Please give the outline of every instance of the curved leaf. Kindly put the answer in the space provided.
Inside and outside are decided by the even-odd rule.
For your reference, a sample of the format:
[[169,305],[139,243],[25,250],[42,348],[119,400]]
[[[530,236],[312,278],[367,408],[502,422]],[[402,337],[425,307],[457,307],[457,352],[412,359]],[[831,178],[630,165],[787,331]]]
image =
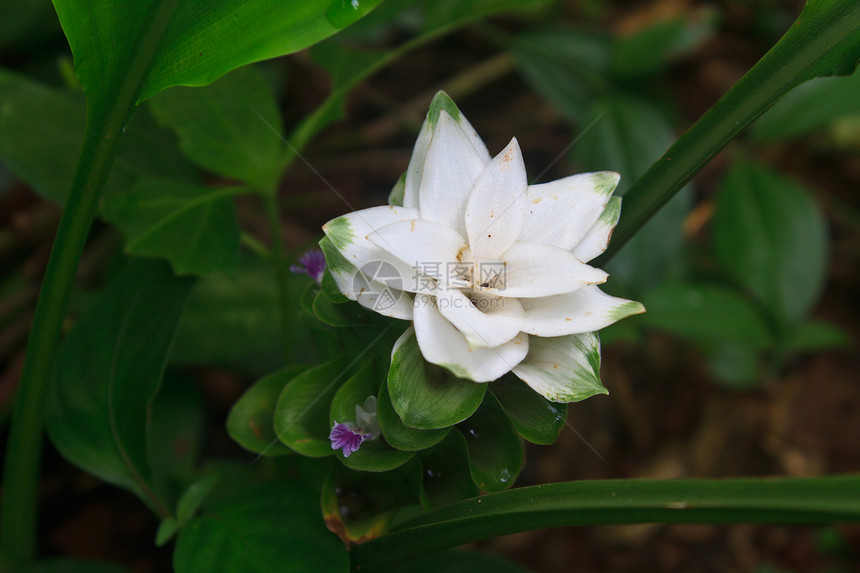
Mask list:
[[419,451],[430,447],[441,441],[450,432],[450,427],[431,430],[422,430],[406,426],[395,411],[390,399],[387,380],[381,385],[377,401],[377,412],[382,432],[387,442],[396,449],[407,451]]
[[72,463],[104,480],[134,491],[163,515],[167,513],[151,490],[151,473],[147,458],[147,429],[152,401],[161,381],[162,372],[180,315],[193,281],[175,278],[164,263],[135,260],[111,283],[80,319],[62,344],[46,409],[46,428],[53,444]]
[[476,496],[480,493],[478,488],[473,481],[469,467],[469,455],[465,439],[460,432],[453,431],[449,433],[444,440],[435,446],[419,453],[423,469],[421,495],[421,504],[426,510],[439,508],[461,500]]
[[469,456],[469,466],[473,481],[480,489],[491,492],[505,490],[513,485],[522,469],[524,454],[522,443],[498,401],[492,393],[487,393],[481,406],[468,420],[458,425],[457,428],[466,440]]
[[287,384],[308,367],[303,365],[292,365],[258,381],[246,391],[232,407],[227,418],[226,426],[230,437],[245,449],[255,453],[274,456],[293,453],[290,449],[280,442],[274,429],[275,408],[280,395]]
[[221,501],[200,517],[194,518],[179,534],[173,560],[176,573],[200,573],[216,571],[223,573],[270,573],[274,571],[286,573],[349,572],[349,558],[345,546],[325,528],[320,513],[319,498],[312,490],[288,481],[279,482],[250,488],[231,498]]
[[533,390],[520,380],[511,376],[507,376],[492,384],[490,389],[496,397],[513,425],[521,437],[532,443],[546,445],[554,443],[563,429],[567,419],[568,405],[549,401]]
[[126,251],[131,254],[167,258],[178,274],[194,274],[203,275],[213,271],[234,272],[239,264],[240,235],[232,196],[242,193],[243,189],[234,187],[214,188],[186,185],[167,180],[140,180],[132,192],[115,195],[104,202],[103,209],[105,219],[119,227],[126,238]]
[[405,425],[413,428],[429,430],[449,427],[468,418],[479,406],[486,390],[486,385],[456,378],[443,368],[427,363],[420,352],[414,330],[410,328],[398,341],[393,350],[390,370],[388,376],[388,388],[389,396],[396,412]]

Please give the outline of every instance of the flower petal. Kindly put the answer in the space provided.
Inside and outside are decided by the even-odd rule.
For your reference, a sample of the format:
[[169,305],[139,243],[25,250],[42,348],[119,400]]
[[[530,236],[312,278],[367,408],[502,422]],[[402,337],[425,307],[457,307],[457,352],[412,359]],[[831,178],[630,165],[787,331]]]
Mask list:
[[362,268],[369,272],[376,264],[377,273],[362,273],[343,256],[331,243],[329,239],[325,238],[320,242],[320,246],[325,254],[327,262],[327,267],[339,290],[349,299],[357,302],[363,306],[383,315],[404,320],[412,320],[412,297],[398,288],[402,282],[398,273],[392,277],[379,276],[379,267],[385,267],[383,263],[368,263]]
[[513,245],[519,237],[523,228],[528,203],[526,171],[518,141],[514,138],[504,150],[491,160],[475,184],[467,203],[465,213],[465,225],[471,250],[476,260],[496,259]]
[[[501,274],[496,281],[489,283],[489,288],[484,288],[486,292],[506,297],[545,297],[574,291],[588,284],[598,284],[604,282],[608,276],[604,271],[582,263],[568,251],[545,244],[524,241],[517,243],[502,255]],[[482,263],[481,274],[485,275],[494,263]]]
[[487,382],[495,380],[508,372],[526,356],[528,349],[528,337],[522,332],[512,340],[495,348],[480,348],[470,349],[465,336],[440,313],[435,298],[421,294],[416,297],[414,309],[414,327],[419,346],[424,357],[427,361],[444,367],[457,376],[479,382]]
[[442,110],[428,150],[422,176],[419,197],[421,218],[442,224],[457,231],[465,237],[465,224],[464,220],[467,201],[474,185],[483,172],[488,159],[481,156],[463,130],[446,111]]
[[440,288],[437,292],[437,305],[442,315],[449,321],[465,336],[470,348],[487,347],[496,347],[511,340],[519,334],[524,316],[523,307],[516,298],[505,298],[476,292],[467,296],[461,290]]
[[449,271],[467,249],[465,240],[454,230],[434,222],[416,219],[390,224],[367,236],[371,242],[389,253],[411,269],[409,290],[422,291],[419,274],[438,280],[447,280]]
[[521,329],[529,334],[545,337],[554,337],[596,331],[628,316],[644,312],[644,306],[639,302],[613,297],[602,292],[597,286],[590,285],[569,293],[546,297],[522,299],[522,305],[525,311],[525,318]]
[[419,193],[428,151],[432,139],[438,126],[438,120],[443,110],[454,121],[471,143],[476,153],[485,165],[489,160],[490,156],[485,145],[475,130],[450,97],[443,91],[438,91],[431,103],[430,107],[415,144],[410,162],[407,169],[403,192],[403,206],[419,208]]
[[612,197],[597,221],[589,230],[585,236],[572,250],[573,254],[579,259],[584,262],[590,261],[602,253],[607,249],[612,233],[619,220],[621,211],[621,197]]
[[620,177],[616,172],[596,172],[579,174],[544,184],[528,186],[528,208],[521,240],[538,242],[552,245],[568,250],[572,249],[586,234],[604,210],[611,194],[617,185]]
[[323,230],[334,246],[354,267],[359,269],[369,264],[388,263],[401,275],[401,289],[409,290],[408,284],[410,278],[414,273],[410,265],[404,263],[385,250],[380,248],[367,239],[367,236],[378,229],[395,222],[414,219],[418,216],[418,211],[414,209],[394,206],[380,206],[353,212],[329,221],[323,226]]
[[594,333],[585,333],[559,337],[547,338],[529,337],[529,353],[525,360],[514,368],[513,372],[537,392],[549,400],[555,402],[573,402],[582,400],[597,394],[609,394],[599,379],[600,361],[600,341]]

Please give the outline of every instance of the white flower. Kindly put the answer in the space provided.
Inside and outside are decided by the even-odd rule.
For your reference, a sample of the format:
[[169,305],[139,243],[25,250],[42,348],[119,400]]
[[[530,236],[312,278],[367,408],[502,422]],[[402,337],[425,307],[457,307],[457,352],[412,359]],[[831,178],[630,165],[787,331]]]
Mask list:
[[[611,197],[620,177],[612,172],[585,173],[544,184],[528,185],[522,155],[516,139],[492,159],[477,133],[446,94],[441,92],[435,97],[416,143],[408,169],[392,193],[391,205],[364,209],[332,220],[323,227],[327,237],[322,243],[333,278],[344,295],[384,315],[412,321],[419,348],[427,362],[443,366],[458,376],[478,382],[492,381],[511,371],[548,399],[561,402],[581,399],[605,389],[598,385],[587,390],[582,384],[583,371],[599,369],[599,343],[592,333],[624,317],[645,311],[640,303],[608,296],[596,287],[608,278],[606,272],[585,264],[605,250],[620,213],[620,198]],[[365,269],[362,280],[355,282],[356,269]]]

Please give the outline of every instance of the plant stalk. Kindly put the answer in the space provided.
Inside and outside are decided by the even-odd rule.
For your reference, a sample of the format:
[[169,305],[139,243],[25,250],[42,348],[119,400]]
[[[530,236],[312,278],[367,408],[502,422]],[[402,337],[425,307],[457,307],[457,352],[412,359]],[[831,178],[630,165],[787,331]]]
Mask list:
[[772,49],[712,107],[655,163],[642,175],[624,195],[623,212],[608,250],[593,263],[600,268],[619,251],[651,217],[691,180],[693,176],[745,128],[795,86],[816,75],[826,75],[828,71],[818,69],[831,50],[855,51],[855,61],[860,58],[860,3],[855,0],[812,0],[795,23]]

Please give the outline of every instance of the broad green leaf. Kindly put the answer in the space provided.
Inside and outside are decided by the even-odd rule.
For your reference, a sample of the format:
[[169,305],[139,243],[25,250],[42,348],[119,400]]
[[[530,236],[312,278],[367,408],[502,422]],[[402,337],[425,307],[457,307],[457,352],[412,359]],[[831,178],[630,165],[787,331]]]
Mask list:
[[407,451],[419,451],[431,447],[443,439],[449,432],[451,428],[442,428],[434,430],[422,430],[409,427],[404,424],[394,409],[389,396],[386,380],[380,387],[377,403],[378,416],[383,435],[388,443],[396,449]]
[[293,482],[283,480],[278,482],[254,487],[221,502],[201,516],[194,518],[179,534],[173,558],[175,573],[208,573],[214,571],[225,573],[271,573],[275,571],[287,573],[349,572],[349,557],[345,546],[325,528],[320,513],[319,499],[313,491]]
[[657,73],[675,58],[696,48],[709,39],[714,31],[716,23],[716,12],[712,9],[690,11],[685,17],[675,17],[655,22],[631,34],[618,39],[615,46],[612,64],[612,74],[617,77],[626,78],[639,78]]
[[62,558],[47,560],[24,566],[18,566],[15,570],[16,573],[127,573],[126,569],[113,564],[89,560],[67,559]]
[[[9,169],[41,195],[60,204],[65,202],[81,148],[85,123],[85,103],[81,94],[50,88],[23,76],[0,69],[0,90],[3,94],[3,105],[0,109],[0,157]],[[114,167],[106,183],[107,194],[129,190],[136,180],[145,176],[160,176],[186,182],[196,181],[195,169],[178,153],[176,139],[170,132],[159,127],[145,108],[134,118],[129,135],[120,145]]]
[[406,426],[419,429],[429,430],[449,427],[468,418],[480,405],[486,390],[486,385],[456,378],[444,368],[427,363],[420,352],[414,331],[411,327],[398,341],[393,350],[388,379],[388,393],[395,411]]
[[567,404],[561,404],[549,401],[526,385],[525,383],[513,376],[507,376],[491,384],[490,389],[497,399],[520,436],[530,442],[538,444],[547,445],[554,443],[563,429],[567,420],[568,408]]
[[[217,272],[199,279],[190,296],[188,305],[180,323],[176,344],[171,354],[171,363],[185,365],[225,365],[258,378],[283,366],[281,354],[283,346],[276,310],[278,305],[277,290],[272,277],[272,270],[260,261],[243,258],[238,272],[232,277]],[[302,344],[299,356],[314,356],[297,320],[291,326],[295,331],[293,338],[297,344]],[[291,292],[300,292],[299,287],[302,277],[290,275],[288,284]]]
[[57,0],[54,4],[75,58],[76,71],[91,104],[104,106],[115,90],[130,89],[135,93],[131,103],[142,101],[171,86],[208,84],[233,69],[249,63],[284,55],[303,49],[347,26],[375,7],[379,0],[364,0],[355,6],[348,2],[324,0],[257,0],[236,4],[227,0],[199,1],[142,0],[125,5],[119,10],[108,0],[98,0],[83,11],[76,0]]
[[[333,427],[335,423],[349,423],[356,427],[356,406],[364,405],[367,398],[371,396],[376,397],[379,392],[380,379],[375,379],[372,369],[368,367],[364,367],[346,381],[336,394],[332,400],[329,421],[329,428]],[[346,466],[354,470],[382,472],[397,468],[411,459],[414,453],[395,450],[380,437],[363,443],[358,450],[346,458],[339,449],[335,453],[339,460]]]
[[860,73],[855,72],[852,76],[835,78],[818,78],[799,85],[788,93],[754,123],[750,131],[752,138],[759,141],[771,141],[796,137],[831,124],[846,116],[860,114]]
[[303,455],[314,457],[321,457],[335,454],[328,438],[330,432],[329,413],[332,399],[339,388],[347,379],[349,373],[343,368],[341,359],[336,359],[303,372],[288,383],[281,393],[276,405],[274,419],[274,427],[277,437],[292,450]]
[[178,274],[205,274],[215,271],[234,272],[239,263],[239,230],[232,197],[244,191],[236,187],[214,188],[185,185],[166,180],[145,179],[140,181],[132,192],[116,195],[105,202],[103,207],[105,219],[119,227],[126,238],[126,252],[137,255],[167,258]]
[[[584,171],[610,170],[621,173],[621,180],[615,194],[623,196],[640,174],[667,149],[674,139],[673,130],[663,115],[648,103],[633,96],[614,95],[595,101],[588,113],[588,123],[591,127],[583,133],[573,148],[573,158]],[[627,297],[637,299],[645,292],[663,281],[679,263],[679,252],[682,241],[682,224],[691,204],[691,197],[683,192],[662,209],[605,268],[611,274],[610,285]],[[625,205],[622,201],[622,221],[624,217]]]
[[563,113],[567,119],[577,125],[584,126],[587,104],[593,96],[592,92],[608,69],[611,55],[609,37],[581,29],[557,28],[538,32],[530,32],[517,36],[511,45],[520,72],[536,91]]
[[302,365],[291,365],[258,381],[247,390],[232,407],[227,418],[226,426],[230,437],[245,449],[258,454],[272,456],[289,454],[293,452],[279,441],[274,429],[274,417],[276,404],[281,393],[287,384],[309,367]]
[[357,303],[347,304],[336,303],[331,301],[331,295],[325,295],[320,288],[320,292],[315,293],[311,307],[313,315],[324,324],[337,327],[345,327],[365,325],[369,324],[373,318],[371,312],[366,309]]
[[818,297],[824,282],[827,259],[827,236],[823,214],[808,192],[798,184],[753,163],[741,162],[732,168],[721,183],[714,220],[714,243],[717,256],[724,270],[739,283],[754,293],[782,324],[795,324],[803,320]]
[[492,393],[486,393],[481,407],[467,420],[456,427],[466,440],[469,457],[469,466],[473,482],[482,490],[490,492],[500,491],[512,487],[522,469],[524,454],[523,445],[521,440],[498,401]]
[[169,517],[162,520],[157,528],[154,542],[157,547],[161,547],[171,541],[179,529],[177,521],[173,517]]
[[857,345],[851,335],[840,327],[831,323],[820,321],[811,321],[799,325],[792,333],[787,344],[789,352],[813,352],[834,349],[848,349]]
[[485,495],[421,515],[398,526],[393,532],[354,549],[351,556],[355,570],[390,569],[394,564],[410,562],[419,555],[511,533],[556,527],[605,524],[662,523],[716,524],[727,523],[844,523],[860,521],[860,477],[852,474],[809,478],[768,477],[764,478],[649,480],[640,479],[580,481],[515,488],[509,491]]
[[[528,570],[496,554],[470,550],[452,550],[428,554],[410,564],[384,570],[388,573],[475,573],[481,572],[504,573],[529,573]],[[383,571],[374,569],[368,573]]]
[[212,172],[250,183],[268,186],[279,176],[282,144],[279,138],[282,132],[281,120],[271,85],[254,67],[245,67],[234,71],[208,86],[197,89],[178,87],[163,93],[151,100],[151,106],[157,118],[164,126],[172,128],[179,136],[183,152],[195,162]]
[[685,282],[669,282],[658,286],[645,294],[642,301],[648,312],[636,319],[639,324],[677,334],[693,341],[730,342],[745,344],[760,349],[770,344],[772,337],[763,318],[752,302],[734,290],[717,284]]
[[460,432],[452,431],[440,443],[433,447],[418,453],[423,467],[421,497],[421,503],[425,510],[440,508],[455,502],[479,495],[478,488],[473,481],[469,467],[469,455],[465,439]]
[[118,275],[80,318],[62,344],[46,408],[46,428],[53,444],[68,461],[106,481],[133,491],[151,504],[156,504],[150,491],[151,472],[147,457],[147,427],[153,398],[158,389],[171,342],[193,280],[175,278],[165,263],[138,260],[132,262]]

